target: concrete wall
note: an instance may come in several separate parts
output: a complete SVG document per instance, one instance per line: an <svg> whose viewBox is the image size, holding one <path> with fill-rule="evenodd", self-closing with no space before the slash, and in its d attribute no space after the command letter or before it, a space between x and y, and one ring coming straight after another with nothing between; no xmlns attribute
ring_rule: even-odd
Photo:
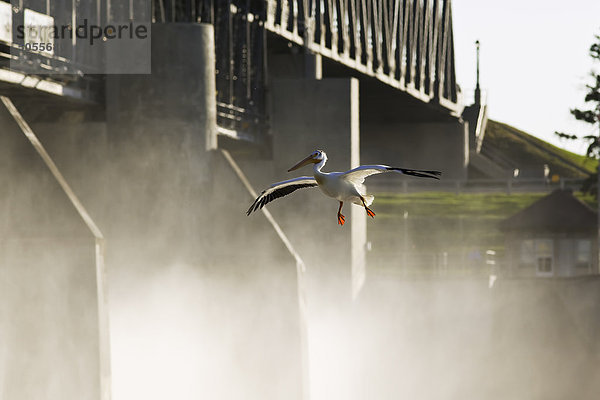
<svg viewBox="0 0 600 400"><path fill-rule="evenodd" d="M98 307L96 293L95 240L40 157L2 105L0 109L0 124L2 131L0 138L0 174L2 182L0 203L0 397L8 399L51 399L56 398L98 400L100 393Z"/></svg>
<svg viewBox="0 0 600 400"><path fill-rule="evenodd" d="M403 123L399 121L392 123L370 123L361 125L361 154L362 162L366 164L385 164L402 167L422 169L434 169L442 171L442 179L465 180L467 176L468 154L468 132L466 124L458 121L450 122L433 122Z"/></svg>

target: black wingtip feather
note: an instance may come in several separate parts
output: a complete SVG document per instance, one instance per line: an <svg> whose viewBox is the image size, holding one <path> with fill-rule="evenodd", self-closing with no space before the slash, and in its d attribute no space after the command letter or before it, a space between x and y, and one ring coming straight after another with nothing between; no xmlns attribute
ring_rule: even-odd
<svg viewBox="0 0 600 400"><path fill-rule="evenodd" d="M316 183L304 183L300 184L284 187L280 189L265 196L263 191L257 198L250 207L246 213L248 217L251 213L263 208L267 204L276 199L287 195L293 192L298 189L308 187L315 187L319 185Z"/></svg>
<svg viewBox="0 0 600 400"><path fill-rule="evenodd" d="M442 172L434 170L417 170L401 168L393 167L389 167L388 170L398 171L406 175L414 176L419 177L431 178L439 180Z"/></svg>

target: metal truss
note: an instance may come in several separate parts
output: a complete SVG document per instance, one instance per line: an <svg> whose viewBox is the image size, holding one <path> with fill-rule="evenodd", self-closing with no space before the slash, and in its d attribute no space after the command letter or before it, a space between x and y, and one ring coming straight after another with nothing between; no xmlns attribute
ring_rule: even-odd
<svg viewBox="0 0 600 400"><path fill-rule="evenodd" d="M219 128L245 133L255 139L266 123L267 42L266 31L287 40L402 91L428 104L438 105L451 115L459 115L461 111L460 93L456 83L453 42L451 0L153 0L152 15L156 22L202 22L214 24L215 29L216 75Z"/></svg>
<svg viewBox="0 0 600 400"><path fill-rule="evenodd" d="M451 0L266 0L267 7L265 28L316 53L336 61L408 93L425 102L435 101L453 113L459 110L459 92L456 82L453 44Z"/></svg>
<svg viewBox="0 0 600 400"><path fill-rule="evenodd" d="M264 28L265 1L235 0L153 0L152 16L155 22L198 22L214 24L215 37L215 60L217 103L217 120L219 132L226 135L255 142L260 142L266 129L266 32Z"/></svg>

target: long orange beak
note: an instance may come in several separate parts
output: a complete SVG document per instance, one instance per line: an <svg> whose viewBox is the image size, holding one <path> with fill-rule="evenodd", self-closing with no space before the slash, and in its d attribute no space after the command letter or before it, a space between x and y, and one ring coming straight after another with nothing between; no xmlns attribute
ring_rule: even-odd
<svg viewBox="0 0 600 400"><path fill-rule="evenodd" d="M289 169L288 172L290 172L302 167L311 163L314 163L315 161L312 156L313 155L310 155Z"/></svg>

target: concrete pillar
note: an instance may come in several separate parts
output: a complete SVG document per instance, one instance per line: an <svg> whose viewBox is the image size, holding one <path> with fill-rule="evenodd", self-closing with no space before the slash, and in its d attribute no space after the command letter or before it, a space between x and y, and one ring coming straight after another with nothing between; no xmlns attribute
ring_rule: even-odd
<svg viewBox="0 0 600 400"><path fill-rule="evenodd" d="M299 191L273 204L269 208L307 264L309 321L309 355L312 398L349 398L347 380L350 374L347 361L352 347L348 342L349 314L352 305L353 283L355 295L364 280L366 229L366 214L364 208L346 203L342 212L347 216L345 227L337 225L337 201L323 195L317 187ZM329 160L323 171L344 171L359 165L360 159L359 145L358 94L358 81L354 79L326 79L320 80L282 79L273 81L271 87L272 99L271 126L273 134L274 169L278 180L290 179L295 176L312 176L313 172L309 166L288 175L287 169L316 149L325 150Z"/></svg>
<svg viewBox="0 0 600 400"><path fill-rule="evenodd" d="M284 171L316 149L325 150L329 159L323 171L344 171L360 165L358 111L358 81L354 79L296 80L274 80L272 87L273 106L271 120L273 135L274 168L281 181L296 176L313 176L312 168L307 166L290 174ZM342 213L351 214L344 227L338 226L336 221L337 201L323 195L319 189L306 189L302 193L294 194L280 204L273 204L272 210L277 217L294 232L289 234L297 237L300 248L304 248L308 258L313 258L313 262L306 261L318 268L327 263L327 270L331 271L331 265L336 265L344 278L341 282L350 294L351 284L351 266L353 262L362 263L365 254L358 249L364 249L364 235L365 217L364 208L345 203ZM356 253L356 261L352 256L353 248ZM337 245L331 246L330 240L334 240ZM335 279L340 282L338 273ZM296 225L301 219L304 223Z"/></svg>
<svg viewBox="0 0 600 400"><path fill-rule="evenodd" d="M269 53L267 58L269 75L270 79L316 79L318 80L322 78L322 56L305 49L303 50L297 47L291 47L288 52Z"/></svg>
<svg viewBox="0 0 600 400"><path fill-rule="evenodd" d="M305 78L310 79L322 79L322 56L319 54L313 53L306 50L304 55L305 63Z"/></svg>
<svg viewBox="0 0 600 400"><path fill-rule="evenodd" d="M144 247L138 251L162 252L166 248L186 248L189 240L198 235L197 224L202 224L202 213L191 213L189 208L201 193L203 184L210 182L210 156L206 149L216 147L216 107L215 102L213 33L211 24L154 24L152 46L152 75L121 75L107 76L106 113L110 151L108 155L112 166L111 174L114 181L114 199L120 205L113 209L111 223L118 234L130 238L137 235ZM173 232L166 237L154 234L157 227Z"/></svg>

